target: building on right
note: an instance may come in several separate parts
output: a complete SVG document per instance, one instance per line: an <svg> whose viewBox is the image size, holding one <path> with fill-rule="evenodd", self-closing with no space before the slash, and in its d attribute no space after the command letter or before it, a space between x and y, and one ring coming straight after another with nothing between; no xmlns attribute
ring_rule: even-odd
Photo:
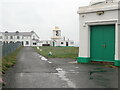
<svg viewBox="0 0 120 90"><path fill-rule="evenodd" d="M118 13L120 9L118 3L120 0L92 0L89 6L81 7L79 9L77 13L79 14L80 26L80 35L79 40L80 38L79 55L77 60L78 64L79 62L84 63L88 63L92 61L97 61L110 62L114 62L115 67L116 66L120 66L120 24L118 18Z"/></svg>

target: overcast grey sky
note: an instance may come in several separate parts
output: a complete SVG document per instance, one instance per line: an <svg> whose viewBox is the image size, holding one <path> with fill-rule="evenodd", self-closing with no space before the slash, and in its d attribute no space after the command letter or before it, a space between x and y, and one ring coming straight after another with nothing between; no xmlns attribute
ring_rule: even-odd
<svg viewBox="0 0 120 90"><path fill-rule="evenodd" d="M5 31L30 31L34 30L40 37L40 39L45 40L50 39L52 35L52 28L55 26L59 26L62 31L62 36L66 36L68 38L77 42L79 41L79 16L77 13L78 7L80 7L88 5L91 0L1 0L0 3L0 9L1 15L0 24L0 30Z"/></svg>

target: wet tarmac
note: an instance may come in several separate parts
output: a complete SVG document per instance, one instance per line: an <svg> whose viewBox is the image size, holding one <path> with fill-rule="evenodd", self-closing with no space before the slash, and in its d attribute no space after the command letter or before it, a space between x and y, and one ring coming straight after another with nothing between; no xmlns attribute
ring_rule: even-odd
<svg viewBox="0 0 120 90"><path fill-rule="evenodd" d="M24 47L21 51L17 59L17 64L8 71L6 73L3 77L6 82L6 86L2 87L5 88L117 88L118 86L118 69L110 68L103 66L105 65L95 64L76 64L74 59L66 59L52 58L48 59L36 53L34 49L30 47Z"/></svg>

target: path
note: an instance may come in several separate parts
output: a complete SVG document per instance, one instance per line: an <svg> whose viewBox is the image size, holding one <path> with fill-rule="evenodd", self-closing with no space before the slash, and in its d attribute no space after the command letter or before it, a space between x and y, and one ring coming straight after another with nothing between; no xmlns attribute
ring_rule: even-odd
<svg viewBox="0 0 120 90"><path fill-rule="evenodd" d="M17 59L17 64L7 72L6 73L4 76L4 78L7 83L7 85L3 88L113 88L118 87L118 81L117 83L118 77L118 73L117 69L109 68L107 68L101 65L99 65L93 64L95 65L89 64L78 64L72 63L73 59L49 59L47 60L43 57L37 53L36 53L34 49L30 47L24 47L21 51Z"/></svg>

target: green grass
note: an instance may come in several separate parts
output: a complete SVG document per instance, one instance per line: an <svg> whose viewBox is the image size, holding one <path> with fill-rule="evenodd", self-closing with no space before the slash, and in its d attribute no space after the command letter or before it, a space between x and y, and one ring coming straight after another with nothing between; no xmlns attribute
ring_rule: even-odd
<svg viewBox="0 0 120 90"><path fill-rule="evenodd" d="M5 71L8 70L8 69L16 64L16 58L18 54L22 47L21 47L17 49L12 53L7 56L3 57L0 61L0 86L1 88L3 84L4 87L5 83L2 79L2 73L3 75ZM2 81L1 82L1 80L2 80Z"/></svg>
<svg viewBox="0 0 120 90"><path fill-rule="evenodd" d="M78 47L57 47L43 46L45 47L41 47L39 48L43 50L41 51L36 49L38 53L48 58L69 58L76 59L78 56ZM52 52L52 56L49 55L49 52ZM34 48L36 48L35 46Z"/></svg>
<svg viewBox="0 0 120 90"><path fill-rule="evenodd" d="M15 65L16 64L16 58L18 54L22 47L19 48L15 50L13 53L9 54L8 56L3 57L3 59L2 59L2 64L1 65L2 65L2 67L0 66L0 70L2 70L2 72L4 72L9 69L7 69ZM1 60L0 60L1 61ZM2 68L2 69L1 68ZM0 72L1 72L1 71Z"/></svg>

